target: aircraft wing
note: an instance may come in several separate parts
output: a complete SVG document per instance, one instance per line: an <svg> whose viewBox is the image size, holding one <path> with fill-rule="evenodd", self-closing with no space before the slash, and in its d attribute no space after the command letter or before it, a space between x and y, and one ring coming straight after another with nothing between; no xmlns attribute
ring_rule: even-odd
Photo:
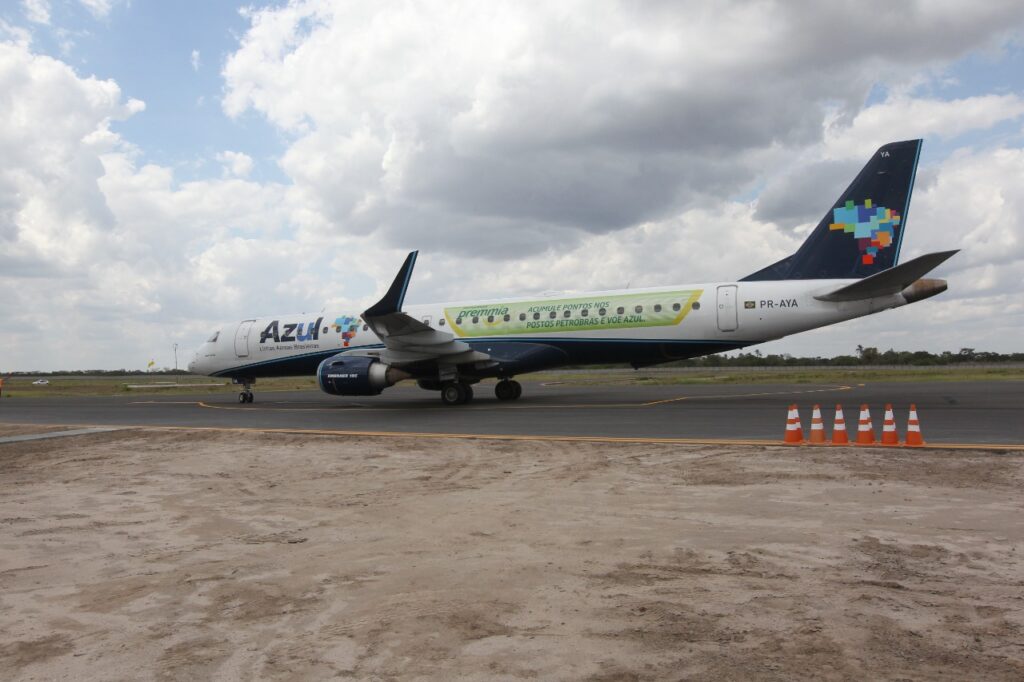
<svg viewBox="0 0 1024 682"><path fill-rule="evenodd" d="M920 278L958 252L958 249L924 255L832 291L815 296L817 300L836 302L860 300L899 293L916 282Z"/></svg>
<svg viewBox="0 0 1024 682"><path fill-rule="evenodd" d="M418 252L414 251L409 254L389 289L382 299L362 313L362 318L384 343L385 349L373 352L381 361L397 367L418 363L429 362L451 366L490 361L489 355L474 350L466 343L458 340L450 333L435 329L401 311L402 305Z"/></svg>

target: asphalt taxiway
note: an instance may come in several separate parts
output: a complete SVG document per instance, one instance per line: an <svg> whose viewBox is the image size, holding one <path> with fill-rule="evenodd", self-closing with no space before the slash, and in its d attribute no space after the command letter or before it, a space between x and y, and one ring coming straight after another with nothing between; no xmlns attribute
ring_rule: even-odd
<svg viewBox="0 0 1024 682"><path fill-rule="evenodd" d="M805 432L809 427L811 407L816 402L822 405L827 432L831 431L834 406L842 403L851 437L855 436L859 405L869 404L876 432L881 431L884 404L893 403L899 432L904 432L910 403L916 404L925 439L930 443L1024 445L1024 382L990 382L960 381L853 384L588 385L526 382L522 399L509 403L496 401L489 383L476 386L476 397L468 406L444 407L435 393L400 385L374 397L354 398L332 397L316 391L260 392L256 385L256 403L240 405L235 392L197 395L2 399L0 423L82 426L133 426L348 432L372 434L403 434L618 439L780 440L783 433L787 405L798 403Z"/></svg>

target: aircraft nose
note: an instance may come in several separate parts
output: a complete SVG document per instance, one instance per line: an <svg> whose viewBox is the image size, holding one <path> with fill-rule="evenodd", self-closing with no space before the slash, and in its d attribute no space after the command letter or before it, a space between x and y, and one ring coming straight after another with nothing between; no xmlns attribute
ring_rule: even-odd
<svg viewBox="0 0 1024 682"><path fill-rule="evenodd" d="M187 368L189 372L195 372L198 364L198 353L195 353L193 359L188 363Z"/></svg>

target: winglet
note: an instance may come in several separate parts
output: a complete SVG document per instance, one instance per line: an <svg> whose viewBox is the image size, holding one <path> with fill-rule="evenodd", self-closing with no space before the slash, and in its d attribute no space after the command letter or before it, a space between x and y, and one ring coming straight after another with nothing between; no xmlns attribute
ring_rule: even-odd
<svg viewBox="0 0 1024 682"><path fill-rule="evenodd" d="M364 318L384 315L401 311L407 289L417 257L418 251L412 251L407 257L386 294L375 304L362 313Z"/></svg>

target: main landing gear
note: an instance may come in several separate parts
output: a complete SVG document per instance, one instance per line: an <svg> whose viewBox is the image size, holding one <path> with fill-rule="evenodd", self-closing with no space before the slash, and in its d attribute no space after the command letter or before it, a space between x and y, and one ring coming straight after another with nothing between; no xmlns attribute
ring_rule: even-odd
<svg viewBox="0 0 1024 682"><path fill-rule="evenodd" d="M440 384L441 399L444 404L451 406L465 404L471 401L473 397L473 387L465 381L446 381ZM508 379L502 379L495 385L495 396L502 401L509 401L518 399L522 393L522 387L519 382Z"/></svg>
<svg viewBox="0 0 1024 682"><path fill-rule="evenodd" d="M522 393L522 387L520 383L516 381L508 379L504 379L495 384L495 396L502 401L510 401L518 399Z"/></svg>
<svg viewBox="0 0 1024 682"><path fill-rule="evenodd" d="M442 402L446 405L456 405L468 403L473 397L473 390L470 384L464 382L450 381L441 385L441 396Z"/></svg>

